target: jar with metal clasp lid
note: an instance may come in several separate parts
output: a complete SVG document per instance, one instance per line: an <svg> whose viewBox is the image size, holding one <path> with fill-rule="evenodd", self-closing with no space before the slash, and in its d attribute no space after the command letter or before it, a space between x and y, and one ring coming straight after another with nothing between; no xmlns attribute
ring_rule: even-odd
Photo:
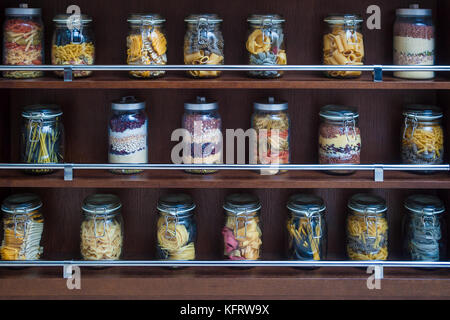
<svg viewBox="0 0 450 320"><path fill-rule="evenodd" d="M185 65L224 65L224 39L220 27L222 20L215 14L194 14L187 17L185 21L187 24L187 29L184 40L184 61ZM195 78L212 78L220 76L221 71L200 70L200 71L191 70L187 72L188 75Z"/></svg>
<svg viewBox="0 0 450 320"><path fill-rule="evenodd" d="M12 195L3 201L1 209L3 213L3 240L0 249L1 260L39 260L43 252L43 248L40 244L44 227L44 219L41 210L43 204L38 196L30 193Z"/></svg>
<svg viewBox="0 0 450 320"><path fill-rule="evenodd" d="M263 15L257 15L255 14L250 16L247 20L249 24L249 32L246 43L246 48L248 53L250 65L287 65L287 59L285 42L286 40L283 25L286 20L277 14ZM249 71L250 76L261 78L277 78L283 75L283 71L272 70L274 71Z"/></svg>
<svg viewBox="0 0 450 320"><path fill-rule="evenodd" d="M22 113L21 140L20 157L22 163L31 164L52 164L63 163L64 159L64 129L62 121L62 117L63 113L58 105L44 105L38 104L25 107ZM49 169L33 169L25 171L28 173L39 174L52 173L54 170Z"/></svg>
<svg viewBox="0 0 450 320"><path fill-rule="evenodd" d="M195 260L196 257L195 246L197 234L197 226L194 217L194 210L196 206L191 196L181 193L179 194L170 194L160 197L157 208L158 210L157 233L157 258L163 260Z"/></svg>
<svg viewBox="0 0 450 320"><path fill-rule="evenodd" d="M322 260L326 259L327 247L327 229L325 217L326 207L322 198L318 196L310 194L297 194L290 197L287 206L289 213L289 218L287 222L288 240L288 257L293 260Z"/></svg>
<svg viewBox="0 0 450 320"><path fill-rule="evenodd" d="M445 209L444 203L437 197L432 195L422 195L412 195L407 198L404 203L407 213L404 217L403 226L404 248L407 259L415 261L445 261L447 254L447 229Z"/></svg>
<svg viewBox="0 0 450 320"><path fill-rule="evenodd" d="M350 260L387 260L388 254L388 222L386 218L387 205L384 199L375 195L362 193L353 195L348 203L347 230L347 254Z"/></svg>
<svg viewBox="0 0 450 320"><path fill-rule="evenodd" d="M404 119L401 140L401 151L402 163L407 164L417 164L434 165L443 163L444 155L444 132L442 124L443 113L441 109L435 106L419 105L411 105L406 107L403 113ZM425 169L422 173L428 173Z"/></svg>
<svg viewBox="0 0 450 320"><path fill-rule="evenodd" d="M226 219L225 225L222 230L222 234L224 238L224 254L226 259L233 260L259 260L261 256L262 235L260 219L260 213L261 205L257 196L245 193L235 193L227 196L223 207L225 211Z"/></svg>
<svg viewBox="0 0 450 320"><path fill-rule="evenodd" d="M129 27L129 32L127 38L127 65L167 65L167 40L165 30L164 28L165 18L158 14L133 14L128 17ZM130 75L137 78L156 78L164 75L166 72L162 70L157 71L130 71Z"/></svg>
<svg viewBox="0 0 450 320"><path fill-rule="evenodd" d="M84 201L82 206L83 216L83 220L81 226L81 243L80 247L83 260L117 260L121 259L123 252L123 221L121 213L122 204L117 196L110 194L95 194L87 197Z"/></svg>
<svg viewBox="0 0 450 320"><path fill-rule="evenodd" d="M333 105L328 105L321 108L320 115L321 122L319 128L319 164L360 164L361 144L361 135L358 122L359 114L356 108L352 107ZM339 171L330 169L329 173L340 174L347 174L355 172L350 170L343 170Z"/></svg>

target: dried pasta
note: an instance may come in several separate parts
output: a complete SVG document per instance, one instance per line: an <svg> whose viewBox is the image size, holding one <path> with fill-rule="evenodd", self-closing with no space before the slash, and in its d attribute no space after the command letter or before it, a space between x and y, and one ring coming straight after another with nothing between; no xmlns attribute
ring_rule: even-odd
<svg viewBox="0 0 450 320"><path fill-rule="evenodd" d="M95 58L95 48L93 43L89 42L90 43L84 42L79 44L77 43L71 43L64 45L53 45L52 50L52 65L93 65ZM93 71L74 71L73 76L76 77L82 77L91 75ZM63 72L59 71L54 72L59 76L63 76Z"/></svg>
<svg viewBox="0 0 450 320"><path fill-rule="evenodd" d="M444 140L444 134L442 126L438 125L423 125L419 124L416 128L411 125L404 129L404 132L402 140L402 157L404 163L419 164L438 164L443 162Z"/></svg>
<svg viewBox="0 0 450 320"><path fill-rule="evenodd" d="M194 242L195 232L191 223L187 226L181 222L176 222L175 218L171 219L171 218L166 219L166 216L162 216L158 219L157 226L157 236L160 258L167 260L195 260L195 246Z"/></svg>
<svg viewBox="0 0 450 320"><path fill-rule="evenodd" d="M123 236L121 224L115 220L105 220L102 218L93 218L88 220L83 221L81 227L81 253L84 260L117 260L121 257L123 242Z"/></svg>
<svg viewBox="0 0 450 320"><path fill-rule="evenodd" d="M306 217L291 217L287 223L287 227L289 238L289 254L291 259L298 260L322 260L324 256L324 230L321 228L326 224L322 221L320 225L316 219L310 219Z"/></svg>
<svg viewBox="0 0 450 320"><path fill-rule="evenodd" d="M259 218L250 213L247 218L243 217L229 216L227 217L226 224L222 231L225 246L224 251L225 256L232 260L258 260L260 257L260 253L262 242L262 232L259 226Z"/></svg>

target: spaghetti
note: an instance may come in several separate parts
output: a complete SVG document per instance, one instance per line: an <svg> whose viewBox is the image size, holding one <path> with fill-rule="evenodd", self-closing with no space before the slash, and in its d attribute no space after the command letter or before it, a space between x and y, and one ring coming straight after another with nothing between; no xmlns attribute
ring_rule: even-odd
<svg viewBox="0 0 450 320"><path fill-rule="evenodd" d="M292 216L287 223L287 228L289 236L289 254L292 259L299 260L319 260L323 259L324 252L323 247L323 239L322 235L324 234L322 227L324 223L319 224L314 220L304 217L299 218Z"/></svg>

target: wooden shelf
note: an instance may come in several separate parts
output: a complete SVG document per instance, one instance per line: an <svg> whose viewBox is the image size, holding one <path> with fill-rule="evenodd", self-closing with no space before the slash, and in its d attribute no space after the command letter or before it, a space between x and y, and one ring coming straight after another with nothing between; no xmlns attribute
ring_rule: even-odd
<svg viewBox="0 0 450 320"><path fill-rule="evenodd" d="M438 173L427 175L423 175L407 172L401 172L391 171L385 172L385 178L383 182L374 182L373 172L357 172L351 175L337 176L315 171L289 172L278 175L261 175L257 172L247 171L221 171L215 174L203 175L191 174L176 170L150 171L134 175L116 175L103 170L74 171L74 181L64 181L62 170L49 175L39 176L28 175L18 171L5 171L0 171L0 187L25 187L48 188L253 188L263 189L278 188L335 188L339 189L374 188L382 188L387 189L392 188L407 189L413 187L417 189L450 189L450 175L446 173Z"/></svg>
<svg viewBox="0 0 450 320"><path fill-rule="evenodd" d="M343 80L326 78L319 73L287 73L280 79L265 80L249 78L243 73L225 73L218 79L191 79L183 74L171 73L159 79L143 80L130 78L126 72L96 72L92 77L66 82L55 76L49 76L37 79L19 80L0 78L0 89L159 89L163 88L168 89L340 89L399 90L450 90L450 79L439 77L433 80L426 80L422 81L397 79L389 75L384 75L384 82L373 82L371 74L365 73L361 78Z"/></svg>

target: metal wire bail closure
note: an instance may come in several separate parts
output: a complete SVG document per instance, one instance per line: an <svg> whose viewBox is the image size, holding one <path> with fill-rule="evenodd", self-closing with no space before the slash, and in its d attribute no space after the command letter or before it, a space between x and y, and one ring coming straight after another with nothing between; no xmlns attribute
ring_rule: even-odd
<svg viewBox="0 0 450 320"><path fill-rule="evenodd" d="M349 138L349 131L352 131L353 141L355 141L357 136L356 133L356 123L355 119L350 119L352 120L343 120L344 132L345 130L346 137L348 142L352 142L351 141ZM348 113L350 114L346 114L346 116L351 116L354 114Z"/></svg>
<svg viewBox="0 0 450 320"><path fill-rule="evenodd" d="M165 236L166 239L171 240L176 238L176 228L179 223L178 211L176 208L175 213L175 217L173 216L165 215L165 223L166 227L164 236ZM169 227L169 223L172 223L170 222L174 222L174 230L170 230Z"/></svg>
<svg viewBox="0 0 450 320"><path fill-rule="evenodd" d="M99 210L97 208L93 211L95 212L94 223L94 234L95 238L101 238L105 237L106 233L106 208L103 208ZM100 236L97 235L97 217L98 217L103 220L103 234ZM99 211L100 211L100 213L96 213Z"/></svg>
<svg viewBox="0 0 450 320"><path fill-rule="evenodd" d="M198 19L197 27L198 29L198 44L200 45L204 45L208 43L208 36L209 24L209 20L210 19L201 17L201 18Z"/></svg>
<svg viewBox="0 0 450 320"><path fill-rule="evenodd" d="M265 44L271 44L273 40L273 36L272 29L273 25L273 21L270 17L270 19L262 19L261 23L261 27L263 35L262 40L264 45ZM268 41L264 40L266 39L266 34L268 39Z"/></svg>
<svg viewBox="0 0 450 320"><path fill-rule="evenodd" d="M431 240L436 240L433 232L432 232L436 223L436 217L434 214L435 210L431 208L423 208L422 210L421 219L425 233L425 235L426 239ZM432 213L432 216L427 215Z"/></svg>
<svg viewBox="0 0 450 320"><path fill-rule="evenodd" d="M44 119L43 121L44 114L42 113L39 114L40 119L39 120L31 119L30 120L29 140L29 142L34 143L38 142L40 141L40 137L42 130ZM38 130L37 131L37 138L35 141L32 136L33 128L33 123L36 123L37 125Z"/></svg>
<svg viewBox="0 0 450 320"><path fill-rule="evenodd" d="M14 235L16 239L23 239L25 238L25 234L29 220L28 222L28 218L26 214L19 214L15 213L17 212L15 208L13 213L14 217L13 216L14 226ZM23 223L24 227L23 228L23 237L17 236L17 218L19 217L23 218L24 222Z"/></svg>
<svg viewBox="0 0 450 320"><path fill-rule="evenodd" d="M314 239L319 239L323 236L322 235L321 216L319 212L315 210L314 209L314 213L311 209L312 208L308 208L308 215L307 219L312 231L312 235ZM319 232L320 233L316 234L316 230L313 225L313 223L316 219L317 222L316 223L319 227Z"/></svg>
<svg viewBox="0 0 450 320"><path fill-rule="evenodd" d="M247 214L248 213L247 209L244 209L244 215L236 215L235 218L235 222L234 235L236 239L246 239L247 235L247 225L249 222L249 220ZM244 225L244 236L239 236L238 232L239 230L239 220L243 221Z"/></svg>
<svg viewBox="0 0 450 320"><path fill-rule="evenodd" d="M358 44L358 40L356 31L354 30L348 30L347 28L346 33L346 38L348 42L349 45L356 45ZM347 18L345 18L345 24L350 27L354 27L358 24L357 23L354 15L351 19Z"/></svg>
<svg viewBox="0 0 450 320"><path fill-rule="evenodd" d="M414 115L413 119L407 116L406 118L405 116L405 123L403 135L403 139L407 139L409 141L411 141L413 139L415 130L418 126L418 122L417 115ZM413 123L412 124L412 129L411 136L408 138L406 136L406 131L408 127L409 122Z"/></svg>
<svg viewBox="0 0 450 320"><path fill-rule="evenodd" d="M377 224L378 226L378 221L377 210L371 211L370 211L366 209L364 211L364 220L366 227L366 238L369 239L377 239L378 237L378 229ZM369 223L375 224L375 236L371 236L369 232ZM373 220L372 221L372 222L369 221ZM371 213L373 214L368 214Z"/></svg>

